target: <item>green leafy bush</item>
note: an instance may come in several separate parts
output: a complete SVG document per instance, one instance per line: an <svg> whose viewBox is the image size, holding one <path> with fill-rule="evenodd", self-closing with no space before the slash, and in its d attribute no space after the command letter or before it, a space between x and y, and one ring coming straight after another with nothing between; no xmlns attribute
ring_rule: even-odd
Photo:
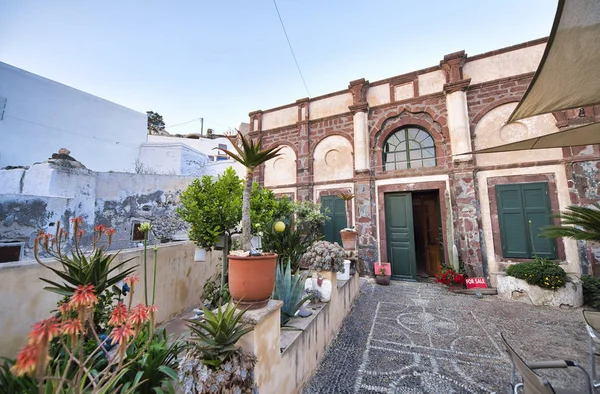
<svg viewBox="0 0 600 394"><path fill-rule="evenodd" d="M264 229L262 241L263 249L269 251L277 253L280 265L289 260L291 264L291 270L296 271L299 267L299 262L303 255L314 242L322 237L319 233L304 233L298 229L288 225L281 233L274 230L273 225L269 225Z"/></svg>
<svg viewBox="0 0 600 394"><path fill-rule="evenodd" d="M582 275L581 278L583 289L584 304L592 307L596 309L600 309L600 278L589 275Z"/></svg>
<svg viewBox="0 0 600 394"><path fill-rule="evenodd" d="M506 275L512 276L524 280L529 284L536 285L540 287L554 290L564 286L567 280L567 276L564 270L557 263L546 258L535 258L533 261L515 264L506 269Z"/></svg>

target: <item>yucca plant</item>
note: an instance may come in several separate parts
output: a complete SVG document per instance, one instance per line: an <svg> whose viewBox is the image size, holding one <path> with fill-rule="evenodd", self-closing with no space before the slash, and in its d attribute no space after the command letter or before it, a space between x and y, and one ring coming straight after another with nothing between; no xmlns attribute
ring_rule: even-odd
<svg viewBox="0 0 600 394"><path fill-rule="evenodd" d="M135 266L119 272L132 258L112 266L111 265L119 253L110 254L102 247L97 246L104 233L108 237L108 248L115 230L107 228L101 225L95 227L91 251L86 254L80 246L81 238L86 232L80 228L82 221L82 217L77 217L71 220L73 224L73 247L70 253L64 253L64 244L68 241L69 233L62 228L58 222L55 236L43 232L39 233L34 242L34 255L39 264L52 271L59 277L65 281L61 284L45 278L39 278L49 284L45 289L55 293L67 296L72 296L79 285L93 285L97 294L103 294L105 290L117 284L130 274L135 271ZM42 261L39 254L40 248L60 263L62 269L53 268Z"/></svg>
<svg viewBox="0 0 600 394"><path fill-rule="evenodd" d="M202 355L204 365L217 369L235 352L239 349L236 344L242 336L249 332L253 331L254 327L239 321L247 310L242 310L238 311L238 305L230 302L224 307L218 307L216 314L203 306L204 316L203 320L187 320L192 334L191 343Z"/></svg>
<svg viewBox="0 0 600 394"><path fill-rule="evenodd" d="M600 241L600 204L596 203L589 207L571 205L559 216L561 219L561 226L549 226L544 228L540 235L547 238L557 238L562 237L585 241Z"/></svg>
<svg viewBox="0 0 600 394"><path fill-rule="evenodd" d="M292 274L291 269L291 263L289 258L284 269L283 264L278 264L276 274L276 279L275 286L272 297L275 300L280 300L284 303L281 309L281 326L285 325L296 313L305 301L311 297L304 294L304 287L307 276L305 273L299 272Z"/></svg>
<svg viewBox="0 0 600 394"><path fill-rule="evenodd" d="M224 152L232 158L242 164L246 169L246 176L242 202L242 249L248 252L251 248L251 231L250 208L250 199L252 188L254 168L265 162L280 155L279 151L282 147L275 147L267 149L262 149L261 141L255 142L251 139L248 139L238 131L238 137L241 143L240 147L235 137L229 136L227 137L237 153L221 148L214 148Z"/></svg>

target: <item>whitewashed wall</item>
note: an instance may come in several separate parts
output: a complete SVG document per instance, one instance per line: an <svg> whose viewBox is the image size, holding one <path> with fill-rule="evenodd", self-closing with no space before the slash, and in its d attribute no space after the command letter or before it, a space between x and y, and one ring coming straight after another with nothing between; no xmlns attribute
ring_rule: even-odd
<svg viewBox="0 0 600 394"><path fill-rule="evenodd" d="M9 65L0 61L0 102L7 101L3 116L0 107L0 135L2 139L0 146L0 167L11 166L29 166L36 162L42 162L62 148L70 149L72 156L94 171L118 171L133 172L140 144L146 141L147 129L147 118L145 113L141 113Z"/></svg>

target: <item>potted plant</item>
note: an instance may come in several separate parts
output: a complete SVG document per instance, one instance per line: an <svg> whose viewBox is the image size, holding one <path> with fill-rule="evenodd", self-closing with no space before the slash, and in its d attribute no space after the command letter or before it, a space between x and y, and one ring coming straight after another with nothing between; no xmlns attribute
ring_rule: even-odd
<svg viewBox="0 0 600 394"><path fill-rule="evenodd" d="M441 273L436 276L436 282L441 283L447 285L449 290L452 292L463 289L466 283L466 275L458 272L451 268L443 267Z"/></svg>
<svg viewBox="0 0 600 394"><path fill-rule="evenodd" d="M384 266L380 265L379 267L379 271L377 273L375 277L376 283L380 285L389 285L390 283L390 278L391 276L387 274L386 269Z"/></svg>
<svg viewBox="0 0 600 394"><path fill-rule="evenodd" d="M246 167L246 176L242 202L242 251L228 254L229 268L229 290L233 300L250 309L260 308L267 304L273 291L275 280L275 272L277 260L277 253L253 253L251 249L251 233L250 202L253 180L253 174L256 167L273 158L278 157L281 147L262 149L261 141L255 142L238 132L241 146L237 142L235 137L228 137L237 153L222 148L218 148Z"/></svg>
<svg viewBox="0 0 600 394"><path fill-rule="evenodd" d="M354 226L350 226L339 231L342 239L342 243L345 250L356 250L357 233ZM342 199L346 202L351 200L356 196L353 194L344 192L340 192L337 196ZM347 223L350 222L348 214L346 212L347 218Z"/></svg>

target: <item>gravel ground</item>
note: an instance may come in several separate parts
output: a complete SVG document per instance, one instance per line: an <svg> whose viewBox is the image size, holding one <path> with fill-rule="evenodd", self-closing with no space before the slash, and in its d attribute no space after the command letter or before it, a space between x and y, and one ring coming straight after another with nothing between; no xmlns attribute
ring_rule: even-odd
<svg viewBox="0 0 600 394"><path fill-rule="evenodd" d="M501 300L495 296L485 296L481 299L468 295L450 293L445 287L434 283L393 282L390 286L378 286L370 279L363 287L354 307L343 323L341 329L305 388L304 393L509 393L510 364L497 333L502 332L508 341L526 360L569 359L579 361L589 372L588 339L580 309L566 309L534 306ZM556 387L584 388L584 376L578 371L547 370L543 373Z"/></svg>

